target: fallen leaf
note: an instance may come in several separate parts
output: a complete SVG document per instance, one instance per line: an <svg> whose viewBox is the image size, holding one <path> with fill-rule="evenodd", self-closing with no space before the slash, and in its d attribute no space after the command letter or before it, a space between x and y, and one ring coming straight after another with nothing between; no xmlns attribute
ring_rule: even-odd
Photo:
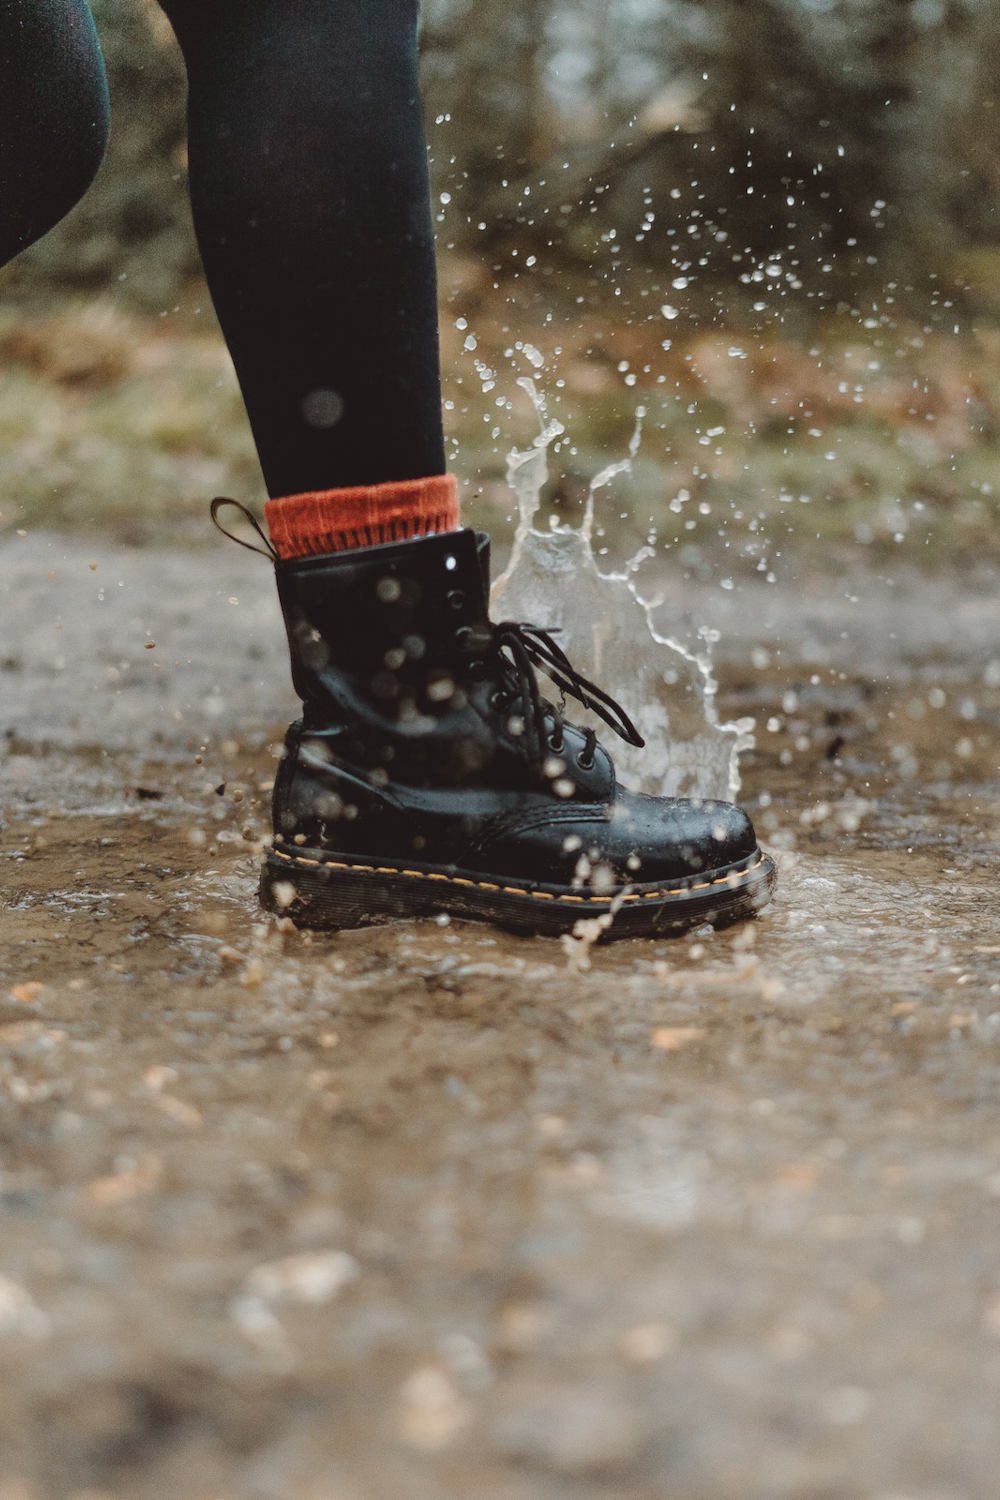
<svg viewBox="0 0 1000 1500"><path fill-rule="evenodd" d="M654 1030L651 1037L651 1045L655 1048L668 1052L676 1052L705 1036L705 1029L700 1027L688 1026L686 1027L660 1027Z"/></svg>
<svg viewBox="0 0 1000 1500"><path fill-rule="evenodd" d="M246 1293L269 1302L278 1301L320 1305L330 1302L348 1284L360 1275L360 1267L353 1257L342 1251L314 1251L292 1255L280 1260L259 1265L251 1271L246 1280Z"/></svg>
<svg viewBox="0 0 1000 1500"><path fill-rule="evenodd" d="M44 1033L45 1029L43 1023L36 1021L26 1021L9 1024L0 1028L0 1046L16 1047L24 1042L35 1039Z"/></svg>
<svg viewBox="0 0 1000 1500"><path fill-rule="evenodd" d="M155 1102L157 1107L168 1117L177 1123L190 1128L199 1128L203 1122L203 1117L198 1109L173 1095L163 1093L156 1095Z"/></svg>
<svg viewBox="0 0 1000 1500"><path fill-rule="evenodd" d="M41 995L45 988L44 984L36 981L30 981L13 986L9 992L12 999L19 1003L32 1003Z"/></svg>
<svg viewBox="0 0 1000 1500"><path fill-rule="evenodd" d="M91 1201L101 1206L117 1206L155 1191L162 1174L162 1167L158 1158L152 1158L116 1174L95 1180L88 1185L87 1194Z"/></svg>

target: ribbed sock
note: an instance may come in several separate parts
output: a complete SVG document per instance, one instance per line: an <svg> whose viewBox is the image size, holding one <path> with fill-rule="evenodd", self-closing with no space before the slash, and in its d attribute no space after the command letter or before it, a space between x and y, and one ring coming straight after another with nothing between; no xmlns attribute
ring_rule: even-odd
<svg viewBox="0 0 1000 1500"><path fill-rule="evenodd" d="M459 525L457 489L453 475L439 476L299 494L270 499L265 505L265 514L273 547L281 558L290 559L397 541L432 533L456 530Z"/></svg>

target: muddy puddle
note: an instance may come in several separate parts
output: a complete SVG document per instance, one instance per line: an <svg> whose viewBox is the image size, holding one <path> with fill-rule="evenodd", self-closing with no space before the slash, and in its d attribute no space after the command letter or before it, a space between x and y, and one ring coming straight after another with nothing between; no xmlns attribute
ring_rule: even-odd
<svg viewBox="0 0 1000 1500"><path fill-rule="evenodd" d="M3 645L0 792L0 1497L4 1500L438 1500L993 1500L1000 1454L1000 921L996 902L1000 812L1000 613L989 591L939 578L798 577L785 588L673 586L675 622L718 628L719 712L757 720L757 749L742 758L743 796L781 867L776 902L755 924L671 941L588 947L433 921L313 939L258 917L253 889L276 743L293 708L267 572L240 556L152 557L30 535L5 548L0 591L27 626Z"/></svg>

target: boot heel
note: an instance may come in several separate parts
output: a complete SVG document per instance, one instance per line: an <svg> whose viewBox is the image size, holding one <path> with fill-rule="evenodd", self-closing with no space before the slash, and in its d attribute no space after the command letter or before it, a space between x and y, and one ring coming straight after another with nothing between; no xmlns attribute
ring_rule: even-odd
<svg viewBox="0 0 1000 1500"><path fill-rule="evenodd" d="M402 892L395 891L367 875L329 865L318 865L314 868L297 865L291 867L287 861L269 854L261 870L260 897L263 907L279 916L287 916L298 926L330 930L358 928L389 920L411 917L417 913Z"/></svg>

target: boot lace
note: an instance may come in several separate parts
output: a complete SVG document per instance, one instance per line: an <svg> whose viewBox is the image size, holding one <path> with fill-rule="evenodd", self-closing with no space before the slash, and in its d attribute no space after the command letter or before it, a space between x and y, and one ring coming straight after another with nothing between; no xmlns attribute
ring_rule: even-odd
<svg viewBox="0 0 1000 1500"><path fill-rule="evenodd" d="M624 740L633 746L642 747L645 742L623 707L611 696L576 670L553 637L555 632L524 622L504 621L493 626L487 656L499 669L502 696L524 705L526 729L531 736L536 757L542 758L547 748L557 753L562 746L564 720L559 710L542 696L537 673L542 671L559 689L564 696L569 695L598 716ZM579 762L585 767L592 763L597 740L593 730L585 729L585 746Z"/></svg>

